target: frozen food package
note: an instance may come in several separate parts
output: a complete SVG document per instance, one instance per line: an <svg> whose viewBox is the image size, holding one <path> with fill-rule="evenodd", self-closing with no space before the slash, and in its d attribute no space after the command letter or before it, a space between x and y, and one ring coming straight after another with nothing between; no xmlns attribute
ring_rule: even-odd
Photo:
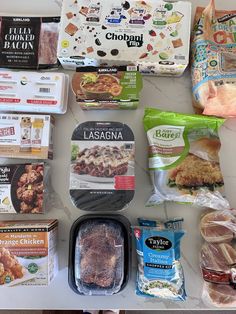
<svg viewBox="0 0 236 314"><path fill-rule="evenodd" d="M0 165L0 214L7 213L34 214L44 213L46 209L45 206L48 193L49 165L42 163L31 163L27 164L18 164Z"/></svg>
<svg viewBox="0 0 236 314"><path fill-rule="evenodd" d="M111 216L100 216L90 215L88 216L83 216L74 223L71 230L70 237L69 270L69 283L71 288L77 293L83 295L112 295L121 291L125 286L128 280L130 264L130 225L128 221L125 217L119 215Z"/></svg>
<svg viewBox="0 0 236 314"><path fill-rule="evenodd" d="M60 17L31 17L27 16L23 17L17 16L1 16L0 19L0 67L9 68L15 68L34 69L56 67L58 66L57 57L57 49Z"/></svg>
<svg viewBox="0 0 236 314"><path fill-rule="evenodd" d="M218 211L212 211L207 213L202 216L200 223L200 231L202 236L205 240L206 241L210 243L220 243L231 242L234 238L234 236L236 232L236 218L231 211L227 210L221 211L222 210Z"/></svg>
<svg viewBox="0 0 236 314"><path fill-rule="evenodd" d="M35 286L42 287L48 286L58 273L58 254L57 249L58 227L58 220L52 219L46 219L42 220L8 220L0 221L0 288L19 287L30 287Z"/></svg>
<svg viewBox="0 0 236 314"><path fill-rule="evenodd" d="M229 285L222 284L218 284L205 282L203 288L202 298L204 302L207 306L212 306L212 305L218 308L234 308L235 310L236 304L236 289L233 287Z"/></svg>
<svg viewBox="0 0 236 314"><path fill-rule="evenodd" d="M193 91L193 105L197 113L202 113L206 115L213 115L227 118L232 117L236 117L236 38L235 34L236 14L235 10L228 11L224 10L219 11L215 9L215 0L210 0L209 5L205 8L197 8L195 17L192 41L192 62L191 60Z"/></svg>
<svg viewBox="0 0 236 314"><path fill-rule="evenodd" d="M9 112L24 112L37 113L62 114L66 112L68 103L69 81L69 76L63 73L53 72L20 71L16 71L0 70L0 111Z"/></svg>
<svg viewBox="0 0 236 314"><path fill-rule="evenodd" d="M108 64L109 66L114 65L128 65L131 63L140 67L140 71L145 74L154 75L180 76L187 67L189 60L190 32L191 18L191 3L188 1L174 1L170 3L162 0L151 0L143 1L131 0L127 1L119 0L114 1L106 0L100 2L96 2L84 0L74 2L74 0L64 0L62 8L61 27L59 36L58 53L58 58L64 68L72 67L72 62L77 63L79 57L83 57L86 65L89 61L94 65Z"/></svg>
<svg viewBox="0 0 236 314"><path fill-rule="evenodd" d="M229 204L224 195L224 182L220 167L219 152L221 146L218 131L225 120L218 118L169 112L165 112L157 109L148 108L145 110L144 123L144 127L147 134L149 145L149 169L154 191L147 204L149 207L167 201L172 201L191 204L216 209L229 209Z"/></svg>
<svg viewBox="0 0 236 314"><path fill-rule="evenodd" d="M142 88L142 77L138 70L138 67L134 66L125 66L111 67L104 66L100 67L81 67L76 69L76 73L73 75L72 82L72 89L81 108L85 110L96 109L137 109L139 102L139 95Z"/></svg>
<svg viewBox="0 0 236 314"><path fill-rule="evenodd" d="M106 122L88 121L77 126L72 135L71 150L70 183L70 194L73 204L82 210L93 211L113 211L120 210L128 206L134 196L135 188L134 158L135 150L134 134L130 128L125 124L118 122Z"/></svg>
<svg viewBox="0 0 236 314"><path fill-rule="evenodd" d="M136 250L138 262L138 267L136 283L136 294L141 296L152 297L174 301L183 301L186 299L185 284L183 269L180 261L180 243L185 232L180 229L175 230L158 228L159 227L137 226L132 227L136 242Z"/></svg>

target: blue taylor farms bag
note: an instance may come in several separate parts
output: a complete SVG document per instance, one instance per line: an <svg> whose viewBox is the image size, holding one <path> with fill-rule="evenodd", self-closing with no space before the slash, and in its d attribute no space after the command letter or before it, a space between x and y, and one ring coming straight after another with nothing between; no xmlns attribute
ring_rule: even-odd
<svg viewBox="0 0 236 314"><path fill-rule="evenodd" d="M138 261L138 268L136 284L136 294L139 295L149 297L155 297L175 301L184 301L186 298L184 275L181 263L180 262L180 242L185 233L183 230L177 228L175 230L171 227L170 229L159 227L149 227L154 224L149 220L139 219L139 226L133 227L133 231L136 241L136 249ZM147 226L141 226L143 223Z"/></svg>

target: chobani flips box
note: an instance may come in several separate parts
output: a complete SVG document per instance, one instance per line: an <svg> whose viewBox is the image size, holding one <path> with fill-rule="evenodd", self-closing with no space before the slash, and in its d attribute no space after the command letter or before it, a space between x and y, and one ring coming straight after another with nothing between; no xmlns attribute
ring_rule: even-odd
<svg viewBox="0 0 236 314"><path fill-rule="evenodd" d="M53 147L52 136L54 124L54 119L49 115L41 115L19 114L0 114L0 157L16 158L33 159L41 159L41 160L53 158Z"/></svg>
<svg viewBox="0 0 236 314"><path fill-rule="evenodd" d="M161 0L135 1L114 1L104 0L99 2L86 0L77 1L71 0L64 0L62 12L61 27L59 35L58 52L58 57L64 67L66 68L65 58L71 61L73 58L82 57L111 65L126 64L132 62L139 66L140 71L145 74L162 75L173 75L180 76L188 65L189 57L190 25L191 15L191 3L186 1L168 2Z"/></svg>
<svg viewBox="0 0 236 314"><path fill-rule="evenodd" d="M58 220L39 220L37 221L0 221L0 286L4 287L21 286L47 286L57 274L58 270L57 240L58 226Z"/></svg>

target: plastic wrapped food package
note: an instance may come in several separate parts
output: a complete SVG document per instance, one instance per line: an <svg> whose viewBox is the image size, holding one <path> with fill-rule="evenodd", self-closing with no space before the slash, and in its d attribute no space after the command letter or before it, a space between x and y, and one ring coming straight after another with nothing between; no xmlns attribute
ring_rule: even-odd
<svg viewBox="0 0 236 314"><path fill-rule="evenodd" d="M74 223L71 232L70 263L69 276L69 283L72 289L77 293L83 295L110 295L118 293L124 287L127 282L129 273L130 254L129 223L126 218L119 216L95 216L84 216Z"/></svg>
<svg viewBox="0 0 236 314"><path fill-rule="evenodd" d="M57 55L57 48L60 17L34 17L26 16L22 17L16 16L1 16L0 21L1 40L0 45L0 66L8 68L19 68L32 69L56 67L58 66Z"/></svg>
<svg viewBox="0 0 236 314"><path fill-rule="evenodd" d="M235 84L236 80L236 48L234 28L236 11L227 11L225 10L219 11L215 9L215 0L210 0L209 5L205 8L197 8L195 17L193 34L192 49L192 72L193 94L193 105L197 113L202 113L206 115L212 115L224 117L236 117L236 88Z"/></svg>
<svg viewBox="0 0 236 314"><path fill-rule="evenodd" d="M134 159L135 149L134 136L132 130L125 124L118 122L100 122L88 121L77 126L72 135L71 150L70 190L71 199L74 205L82 210L93 211L101 210L112 211L120 210L128 206L134 196L135 186Z"/></svg>
<svg viewBox="0 0 236 314"><path fill-rule="evenodd" d="M220 167L219 159L220 141L218 133L220 126L224 123L223 119L170 112L166 112L156 109L149 108L145 109L144 124L145 129L149 143L149 169L154 189L147 205L151 206L159 204L165 201L172 201L208 207L216 209L225 209L229 208L229 204L224 195L224 182Z"/></svg>
<svg viewBox="0 0 236 314"><path fill-rule="evenodd" d="M139 219L140 226L134 226L133 231L136 241L136 248L138 263L138 267L136 283L136 291L137 295L149 297L155 297L175 301L184 301L186 298L184 274L180 260L180 241L184 234L181 223L182 219L170 222L170 220L164 229L166 222L158 222L145 219ZM156 224L159 227L152 227Z"/></svg>
<svg viewBox="0 0 236 314"><path fill-rule="evenodd" d="M214 211L204 214L200 223L200 230L203 237L207 242L204 243L201 250L200 259L200 265L204 282L202 298L207 305L213 305L220 308L223 307L234 307L236 303L236 250L234 238L235 238L236 224L235 210L225 210L223 211Z"/></svg>

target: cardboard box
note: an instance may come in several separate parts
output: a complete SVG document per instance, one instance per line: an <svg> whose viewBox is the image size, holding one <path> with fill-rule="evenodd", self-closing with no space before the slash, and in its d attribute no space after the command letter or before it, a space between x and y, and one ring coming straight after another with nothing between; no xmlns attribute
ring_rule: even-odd
<svg viewBox="0 0 236 314"><path fill-rule="evenodd" d="M186 1L168 2L161 0L135 1L116 1L116 3L106 0L97 3L84 0L78 1L68 0L64 0L62 9L61 26L59 35L58 54L59 61L66 59L70 60L81 57L94 61L103 64L113 65L128 64L131 62L139 66L140 71L145 74L178 76L182 74L189 62L189 49L191 18L191 3ZM66 62L61 64L67 69Z"/></svg>
<svg viewBox="0 0 236 314"><path fill-rule="evenodd" d="M42 73L44 72L21 71L17 72L0 70L0 110L10 112L50 113L61 114L65 113L67 109L69 84L69 76L63 73L51 72Z"/></svg>
<svg viewBox="0 0 236 314"><path fill-rule="evenodd" d="M16 158L33 159L53 159L53 149L52 136L54 124L54 120L51 116L47 115L14 114L0 114L0 157Z"/></svg>
<svg viewBox="0 0 236 314"><path fill-rule="evenodd" d="M48 286L58 272L57 238L58 228L58 220L39 220L37 221L0 221L0 286L4 287L21 286Z"/></svg>
<svg viewBox="0 0 236 314"><path fill-rule="evenodd" d="M18 164L0 165L0 213L7 213L34 214L40 214L45 212L45 203L47 186L48 182L48 178L49 166L43 163L31 163L27 164Z"/></svg>

